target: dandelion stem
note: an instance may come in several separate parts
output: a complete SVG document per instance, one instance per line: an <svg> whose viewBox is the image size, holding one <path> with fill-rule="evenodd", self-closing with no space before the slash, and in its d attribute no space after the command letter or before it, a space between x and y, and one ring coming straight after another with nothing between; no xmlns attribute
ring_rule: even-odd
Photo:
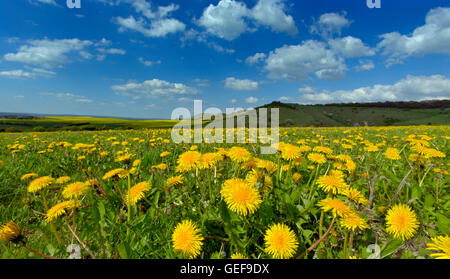
<svg viewBox="0 0 450 279"><path fill-rule="evenodd" d="M130 202L131 194L130 196L131 180L130 174L128 171L127 178L127 184L128 188L127 201L127 218L128 224L130 224L131 218ZM127 228L127 237L129 234L129 225Z"/></svg>
<svg viewBox="0 0 450 279"><path fill-rule="evenodd" d="M51 221L49 222L53 233L55 236L57 240L58 244L61 244L62 242L60 238L58 232L57 234L56 228L53 222L54 221ZM46 198L45 193L42 194L44 206L47 212L48 212L48 206Z"/></svg>
<svg viewBox="0 0 450 279"><path fill-rule="evenodd" d="M352 256L353 241L354 237L354 233L353 230L350 234L349 245L348 250L349 256Z"/></svg>
<svg viewBox="0 0 450 279"><path fill-rule="evenodd" d="M23 247L29 251L30 252L36 255L46 259L58 259L56 258L51 256L45 255L27 246L23 243Z"/></svg>
<svg viewBox="0 0 450 279"><path fill-rule="evenodd" d="M83 247L88 253L92 259L95 259L94 255L92 253L83 241L81 241L81 240L69 224L70 223L66 222L67 227L68 227L72 234L75 238Z"/></svg>
<svg viewBox="0 0 450 279"><path fill-rule="evenodd" d="M348 237L348 230L346 230L345 235L344 243L343 252L343 259L347 259L347 253Z"/></svg>
<svg viewBox="0 0 450 279"><path fill-rule="evenodd" d="M319 225L319 238L323 237L322 236L322 229L324 217L324 211L321 211L321 213Z"/></svg>
<svg viewBox="0 0 450 279"><path fill-rule="evenodd" d="M333 218L331 223L329 227L323 236L318 240L310 247L297 257L297 259L303 259L307 253L308 253L315 249L328 235L331 231L335 223L335 218Z"/></svg>
<svg viewBox="0 0 450 279"><path fill-rule="evenodd" d="M319 171L319 166L321 165L317 164L316 171L315 170L314 180L311 185L310 188L310 192L308 196L308 200L311 200L312 195L316 180L317 180L318 173Z"/></svg>

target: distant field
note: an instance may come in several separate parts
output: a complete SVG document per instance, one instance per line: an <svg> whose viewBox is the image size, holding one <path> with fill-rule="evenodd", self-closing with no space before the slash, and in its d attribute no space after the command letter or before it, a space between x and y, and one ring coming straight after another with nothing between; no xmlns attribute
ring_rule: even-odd
<svg viewBox="0 0 450 279"><path fill-rule="evenodd" d="M31 131L44 131L67 130L77 131L80 130L98 130L121 129L161 128L171 128L179 121L175 120L136 120L112 118L79 117L42 117L44 118L28 119L0 119L0 131L12 132Z"/></svg>

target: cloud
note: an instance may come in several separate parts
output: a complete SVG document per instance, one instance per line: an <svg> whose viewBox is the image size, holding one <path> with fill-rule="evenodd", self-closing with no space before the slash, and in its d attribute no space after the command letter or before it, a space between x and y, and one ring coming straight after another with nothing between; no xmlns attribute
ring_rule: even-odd
<svg viewBox="0 0 450 279"><path fill-rule="evenodd" d="M195 22L200 26L205 28L208 33L217 37L230 41L235 39L245 32L255 31L258 29L249 27L249 22L257 26L259 25L269 27L276 32L285 32L289 34L294 35L298 33L295 23L292 16L286 14L286 8L284 4L284 0L259 0L255 6L251 9L247 8L245 2L230 0L222 0L216 5L210 4L203 12L202 16Z"/></svg>
<svg viewBox="0 0 450 279"><path fill-rule="evenodd" d="M331 92L325 91L318 93L311 93L303 94L300 98L301 101L307 103L355 102L395 101L417 101L435 99L450 99L450 78L441 75L423 76L409 76L392 85L384 85L378 84L371 86L358 88L353 90L340 90Z"/></svg>
<svg viewBox="0 0 450 279"><path fill-rule="evenodd" d="M359 63L361 63L357 66L355 66L355 70L358 71L367 71L371 70L375 68L373 61L369 60L360 60Z"/></svg>
<svg viewBox="0 0 450 279"><path fill-rule="evenodd" d="M387 33L380 36L383 40L377 46L382 49L384 55L388 56L387 62L388 66L398 63L402 63L402 60L410 56L418 56L428 54L443 54L450 55L450 8L440 8L431 9L427 14L425 21L425 25L419 27L414 30L412 34L407 35L403 35L398 32Z"/></svg>
<svg viewBox="0 0 450 279"><path fill-rule="evenodd" d="M146 26L149 24L142 18L138 18L138 21L131 15L127 18L117 17L116 22L120 25L119 32L124 32L127 30L131 30L136 31L142 34L147 37L163 37L171 33L175 33L179 31L183 31L185 28L185 24L175 19L162 19L150 22L148 29Z"/></svg>
<svg viewBox="0 0 450 279"><path fill-rule="evenodd" d="M33 68L28 71L25 71L20 69L18 70L0 71L0 76L3 77L14 79L33 79L39 77L45 77L49 78L54 76L56 73L52 71L47 70L38 68Z"/></svg>
<svg viewBox="0 0 450 279"><path fill-rule="evenodd" d="M256 103L258 102L258 98L252 96L245 99L246 104L247 103L251 104Z"/></svg>
<svg viewBox="0 0 450 279"><path fill-rule="evenodd" d="M129 82L125 84L121 85L115 85L111 88L117 93L127 96L132 96L136 99L143 97L172 96L170 95L193 95L198 93L198 90L192 87L187 86L181 83L173 83L157 79L153 79L151 80L147 80L141 83L135 82Z"/></svg>
<svg viewBox="0 0 450 279"><path fill-rule="evenodd" d="M121 16L115 18L116 23L120 25L119 32L124 32L127 30L137 31L147 37L164 37L169 34L178 32L184 30L186 25L180 21L176 19L168 17L171 13L179 9L178 5L171 4L168 6L159 6L156 12L152 11L151 3L144 0L128 0L123 1L132 5L137 13L142 14L137 19L131 14L128 18L119 17Z"/></svg>
<svg viewBox="0 0 450 279"><path fill-rule="evenodd" d="M216 51L222 53L227 53L231 54L235 52L235 50L233 49L226 48L222 46L215 42L209 41L206 35L206 32L200 32L194 29L190 29L184 33L184 36L180 39L182 42L182 46L184 46L187 42L192 41L196 41L200 43L203 43L208 47L215 50Z"/></svg>
<svg viewBox="0 0 450 279"><path fill-rule="evenodd" d="M231 89L241 91L251 91L258 90L259 86L258 82L245 79L240 80L233 77L228 77L225 81L225 87Z"/></svg>
<svg viewBox="0 0 450 279"><path fill-rule="evenodd" d="M220 38L228 40L234 40L243 33L247 31L248 27L244 19L250 12L244 3L232 0L222 0L215 6L211 3L204 11L197 23L200 26L204 27L208 33L212 34Z"/></svg>
<svg viewBox="0 0 450 279"><path fill-rule="evenodd" d="M103 48L97 48L97 52L98 51L102 53L108 54L112 54L125 55L126 53L126 51L122 49L112 48L107 49Z"/></svg>
<svg viewBox="0 0 450 279"><path fill-rule="evenodd" d="M312 87L308 86L304 86L306 87L300 88L297 90L301 93L314 93L315 91Z"/></svg>
<svg viewBox="0 0 450 279"><path fill-rule="evenodd" d="M366 56L371 56L375 55L375 50L374 50L367 46L359 39L351 36L330 40L329 43L331 49L345 57L350 58Z"/></svg>
<svg viewBox="0 0 450 279"><path fill-rule="evenodd" d="M310 73L314 73L319 79L336 80L344 77L347 69L344 59L328 48L324 43L312 40L308 40L299 45L287 45L270 52L270 53L265 61L264 69L270 74L267 75L271 78L282 78L296 80L302 80L307 79Z"/></svg>
<svg viewBox="0 0 450 279"><path fill-rule="evenodd" d="M139 57L138 60L139 62L148 67L149 67L155 64L161 64L161 60L155 61L151 61L143 59L145 58Z"/></svg>
<svg viewBox="0 0 450 279"><path fill-rule="evenodd" d="M286 9L285 5L283 0L259 0L257 4L253 8L250 12L251 18L261 25L268 26L275 32L285 32L291 35L295 35L299 32L295 24L293 17L285 13Z"/></svg>
<svg viewBox="0 0 450 279"><path fill-rule="evenodd" d="M320 16L318 21L313 24L310 28L310 32L313 34L317 34L325 38L329 38L336 34L340 35L343 28L350 26L352 22L346 18L346 12L343 12L342 15L337 13L327 13Z"/></svg>
<svg viewBox="0 0 450 279"><path fill-rule="evenodd" d="M44 96L48 96L53 97L59 100L67 102L87 103L91 103L94 101L91 99L89 99L83 96L78 95L70 93L58 93L48 92L40 93L40 95Z"/></svg>
<svg viewBox="0 0 450 279"><path fill-rule="evenodd" d="M210 80L197 78L193 80L197 85L197 86L204 87L208 87L210 86L210 82L208 81Z"/></svg>
<svg viewBox="0 0 450 279"><path fill-rule="evenodd" d="M8 61L19 62L27 64L37 65L46 68L53 68L60 67L64 64L70 63L71 61L68 57L69 54L77 53L81 56L83 56L83 50L87 47L93 44L91 41L75 39L60 39L51 40L47 39L39 40L29 40L27 44L20 47L17 53L7 53L3 58Z"/></svg>
<svg viewBox="0 0 450 279"><path fill-rule="evenodd" d="M292 98L284 96L283 96L279 98L279 101L288 101L292 100Z"/></svg>
<svg viewBox="0 0 450 279"><path fill-rule="evenodd" d="M11 70L9 71L0 71L0 76L3 77L15 79L22 78L26 78L30 79L34 77L34 76L31 72L27 72L22 70Z"/></svg>
<svg viewBox="0 0 450 279"><path fill-rule="evenodd" d="M54 1L56 0L35 0L32 2L30 3L35 3L37 2L45 4L49 4L54 6L58 6L58 4Z"/></svg>
<svg viewBox="0 0 450 279"><path fill-rule="evenodd" d="M256 54L247 58L246 58L245 62L249 65L253 65L258 63L264 61L265 57L266 59L266 54L262 53L256 53Z"/></svg>

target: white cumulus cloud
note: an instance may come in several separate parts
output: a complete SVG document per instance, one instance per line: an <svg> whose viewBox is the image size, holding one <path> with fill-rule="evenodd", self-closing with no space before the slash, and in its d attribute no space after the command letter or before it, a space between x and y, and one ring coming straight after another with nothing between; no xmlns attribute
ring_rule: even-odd
<svg viewBox="0 0 450 279"><path fill-rule="evenodd" d="M172 95L190 95L197 94L198 90L194 88L181 83L174 83L162 80L156 79L148 80L141 83L137 82L129 82L125 84L121 85L115 85L111 88L116 92L120 94L133 97L137 99L143 97L169 96Z"/></svg>
<svg viewBox="0 0 450 279"><path fill-rule="evenodd" d="M336 34L340 35L343 28L350 26L352 22L346 18L346 14L344 11L343 14L334 13L330 13L322 14L319 18L319 20L314 23L310 28L311 33L320 35L325 38L331 37Z"/></svg>
<svg viewBox="0 0 450 279"><path fill-rule="evenodd" d="M424 25L417 28L410 34L401 34L398 32L393 32L381 35L382 40L377 46L383 50L383 54L389 57L387 61L388 65L397 63L401 63L403 59L409 56L418 56L428 54L443 54L450 55L450 8L440 8L431 9L427 14Z"/></svg>
<svg viewBox="0 0 450 279"><path fill-rule="evenodd" d="M281 78L297 80L303 80L307 78L310 73L314 73L318 78L330 80L335 80L344 77L347 69L344 59L328 48L324 43L312 40L308 40L298 45L287 45L270 52L267 59L266 58L264 69L269 72L269 77L274 78Z"/></svg>
<svg viewBox="0 0 450 279"><path fill-rule="evenodd" d="M4 59L8 61L20 62L22 63L36 65L47 68L53 68L60 67L64 64L70 63L71 60L67 57L70 53L77 53L83 57L83 50L94 43L90 42L92 41L75 39L59 39L51 40L47 39L39 40L29 40L27 44L20 47L16 53L8 53L4 55Z"/></svg>
<svg viewBox="0 0 450 279"><path fill-rule="evenodd" d="M303 94L300 98L302 102L311 103L349 102L359 102L390 101L399 101L404 100L417 101L435 99L450 99L450 78L441 75L423 76L409 76L391 85L378 84L371 86L363 87L352 90L325 91L318 93L309 93Z"/></svg>
<svg viewBox="0 0 450 279"><path fill-rule="evenodd" d="M258 90L259 86L258 82L247 79L237 79L233 77L228 77L225 81L225 87L231 89L241 91L251 91Z"/></svg>

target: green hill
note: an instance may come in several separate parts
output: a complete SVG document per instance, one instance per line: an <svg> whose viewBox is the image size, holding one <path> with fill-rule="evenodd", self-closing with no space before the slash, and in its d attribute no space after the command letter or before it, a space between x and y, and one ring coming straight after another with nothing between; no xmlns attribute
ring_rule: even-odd
<svg viewBox="0 0 450 279"><path fill-rule="evenodd" d="M406 125L448 125L450 122L449 110L450 112L450 101L445 100L439 101L415 102L396 102L374 103L339 104L319 105L305 105L273 102L258 108L280 108L280 126L386 126L393 125L397 126Z"/></svg>

